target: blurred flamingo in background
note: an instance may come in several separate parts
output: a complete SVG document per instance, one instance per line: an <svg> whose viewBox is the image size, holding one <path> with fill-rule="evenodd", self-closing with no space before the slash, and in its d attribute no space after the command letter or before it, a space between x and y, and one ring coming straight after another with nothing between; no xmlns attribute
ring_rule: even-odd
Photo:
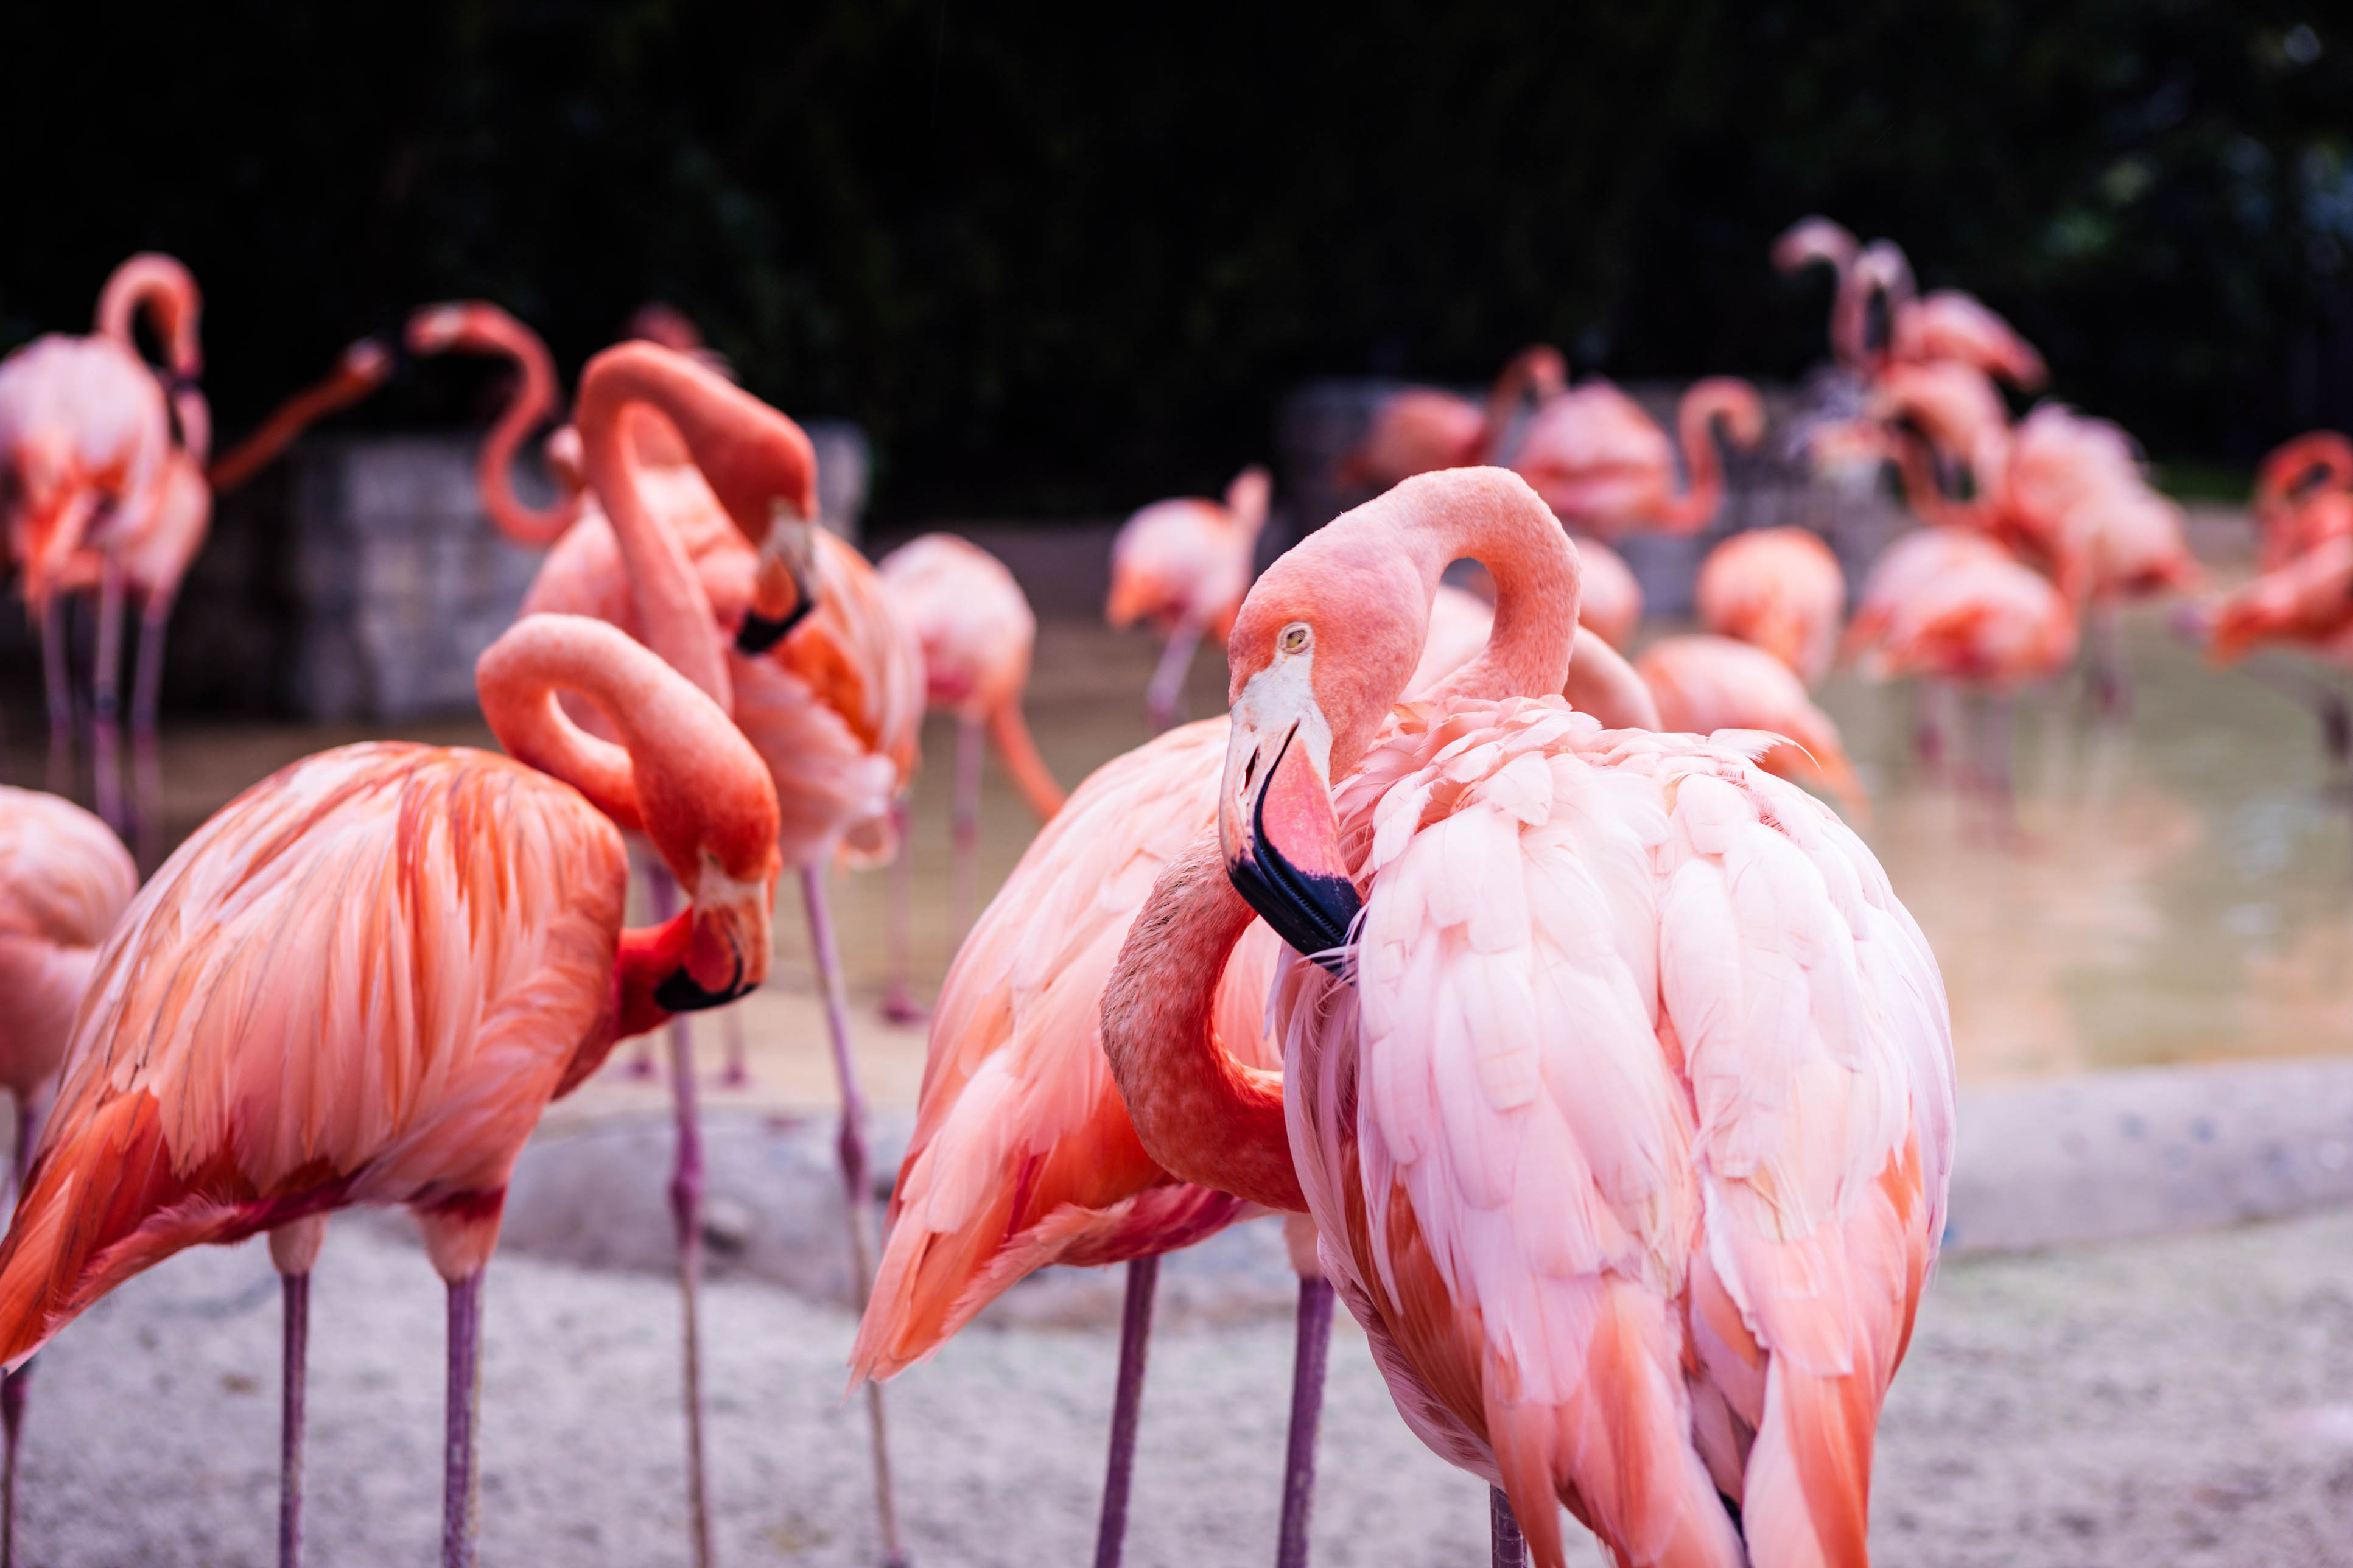
<svg viewBox="0 0 2353 1568"><path fill-rule="evenodd" d="M2189 630L2201 637L2213 663L2228 666L2263 647L2282 647L2340 668L2353 666L2353 534L2340 534L2316 544L2210 605L2197 608L2187 616ZM2353 769L2353 716L2342 689L2326 680L2288 678L2281 682L2314 709L2333 781L2341 785Z"/></svg>
<svg viewBox="0 0 2353 1568"><path fill-rule="evenodd" d="M1550 514L1510 475L1464 469L1420 477L1309 537L1261 578L1231 636L1234 707L1216 837L1201 834L1159 879L1113 969L1102 1013L1104 1049L1145 1152L1175 1176L1315 1219L1324 1268L1368 1334L1401 1415L1435 1452L1498 1486L1497 1547L1525 1533L1543 1568L1564 1562L1556 1503L1566 1503L1620 1563L1863 1562L1873 1428L1939 1243L1952 1152L1954 1068L1936 960L1867 849L1827 809L1725 747L1596 728L1556 701L1576 627L1576 563ZM1487 563L1500 587L1496 634L1484 654L1421 702L1392 715L1440 571L1466 553ZM1215 1026L1218 977L1256 913L1312 963L1284 958L1269 1012L1285 1047L1281 1076L1233 1058ZM1790 1004L1767 1015L1741 999L1763 984Z"/></svg>
<svg viewBox="0 0 2353 1568"><path fill-rule="evenodd" d="M1920 297L1907 257L1893 241L1882 239L1862 246L1849 230L1818 215L1799 220L1776 240L1770 255L1776 268L1788 275L1817 264L1829 265L1837 279L1830 331L1834 362L1846 372L1872 378L1894 363L1957 362L1999 377L2027 392L2040 387L2048 376L2042 355L2001 317L1964 290L1946 289Z"/></svg>
<svg viewBox="0 0 2353 1568"><path fill-rule="evenodd" d="M2320 430L2297 437L2269 453L2260 466L2251 506L2261 537L2259 565L2267 572L2284 565L2317 544L2353 533L2353 440L2336 431Z"/></svg>
<svg viewBox="0 0 2353 1568"><path fill-rule="evenodd" d="M254 786L201 827L142 893L100 955L58 1095L0 1253L0 1358L14 1369L110 1289L182 1248L268 1232L286 1279L286 1471L281 1498L280 1562L300 1558L300 1455L309 1269L328 1211L357 1203L410 1205L450 1299L444 1563L473 1563L481 1286L512 1168L544 1106L592 1074L618 1036L651 1028L674 1011L722 1004L761 982L769 963L769 906L779 868L774 793L757 756L713 703L654 656L594 621L553 617L522 622L483 655L478 677L486 716L514 760L460 748L367 743L308 757ZM627 867L618 826L646 833L691 900L690 910L649 930L622 931ZM579 732L553 701L559 689L594 701L624 742L616 748Z"/></svg>
<svg viewBox="0 0 2353 1568"><path fill-rule="evenodd" d="M137 871L119 838L100 819L56 795L0 785L0 994L8 999L0 1015L0 1084L8 1089L16 1108L11 1173L14 1185L20 1190L36 1138L41 1102L56 1077L101 944L138 888ZM28 1364L0 1379L0 1566L15 1563L15 1499L18 1440L30 1368Z"/></svg>
<svg viewBox="0 0 2353 1568"><path fill-rule="evenodd" d="M1410 386L1389 395L1375 408L1367 432L1335 469L1335 482L1345 489L1384 489L1417 473L1493 461L1501 455L1521 405L1532 397L1538 405L1566 389L1567 366L1557 350L1542 343L1525 348L1508 362L1493 384L1484 405L1454 393L1429 386Z"/></svg>
<svg viewBox="0 0 2353 1568"><path fill-rule="evenodd" d="M1584 572L1585 595L1580 613L1580 626L1589 630L1610 647L1621 651L1627 647L1643 616L1644 599L1639 582L1623 558L1613 548L1588 535L1575 540Z"/></svg>
<svg viewBox="0 0 2353 1568"><path fill-rule="evenodd" d="M1771 652L1746 642L1720 636L1678 636L1654 641L1638 657L1634 667L1657 703L1662 731L1709 736L1720 731L1762 731L1765 739L1785 738L1753 753L1757 763L1778 776L1831 794L1852 821L1867 826L1871 816L1868 794L1854 772L1834 721L1810 700L1801 679Z"/></svg>
<svg viewBox="0 0 2353 1568"><path fill-rule="evenodd" d="M875 567L887 594L921 647L927 707L956 715L958 737L952 810L953 874L952 927L960 936L973 918L976 890L983 735L993 742L1007 773L1041 823L1050 820L1064 802L1063 792L1039 756L1021 707L1035 646L1036 619L1020 587L1000 561L970 542L951 534L933 533L914 539L882 559ZM892 869L892 976L883 1005L885 1016L904 1023L923 1016L908 988L912 882L909 829L903 795L898 807L898 849Z"/></svg>
<svg viewBox="0 0 2353 1568"><path fill-rule="evenodd" d="M1609 539L1640 528L1689 534L1707 525L1721 507L1725 488L1723 468L1715 447L1717 422L1724 421L1732 443L1743 451L1754 447L1764 434L1764 408L1754 388L1737 378L1711 376L1688 387L1679 405L1678 427L1689 476L1688 487L1677 489L1673 447L1655 420L1627 395L1607 380L1592 379L1543 403L1531 421L1511 463L1571 531Z"/></svg>
<svg viewBox="0 0 2353 1568"><path fill-rule="evenodd" d="M1155 734L1175 721L1192 658L1203 636L1223 637L1252 578L1256 542L1268 516L1271 482L1266 468L1252 464L1231 481L1222 504L1198 497L1156 501L1134 513L1122 526L1113 542L1106 621L1115 631L1149 619L1166 645L1145 695L1146 721Z"/></svg>
<svg viewBox="0 0 2353 1568"><path fill-rule="evenodd" d="M1815 532L1798 527L1776 527L1736 533L1713 549L1702 563L1695 584L1695 605L1701 625L1709 632L1757 646L1777 658L1810 687L1826 676L1837 655L1846 595L1845 578L1835 555Z"/></svg>

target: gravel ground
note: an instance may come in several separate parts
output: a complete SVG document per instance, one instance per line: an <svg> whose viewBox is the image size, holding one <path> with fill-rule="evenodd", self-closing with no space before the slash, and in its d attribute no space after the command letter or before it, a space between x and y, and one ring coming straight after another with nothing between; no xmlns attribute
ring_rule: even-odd
<svg viewBox="0 0 2353 1568"><path fill-rule="evenodd" d="M1885 1419L1874 1523L1882 1564L2295 1565L2353 1562L2353 1210L2268 1226L1947 1267L1938 1281ZM274 1552L277 1313L267 1255L253 1246L187 1254L129 1285L72 1328L41 1359L31 1395L22 1485L24 1559L31 1565L266 1563ZM659 1278L505 1257L491 1270L485 1395L484 1560L489 1563L659 1564L684 1563L672 1289ZM906 1532L923 1568L1084 1562L1089 1554L1114 1344L1107 1331L1024 1327L976 1330L891 1390ZM419 1253L389 1227L339 1221L314 1285L309 1542L320 1566L430 1563L438 1527L443 1299ZM869 1564L875 1558L860 1405L839 1400L849 1318L760 1284L722 1283L707 1295L720 1547L728 1563ZM1287 1320L1265 1318L1167 1331L1153 1348L1129 1560L1140 1567L1259 1562L1271 1555L1291 1340ZM1326 1568L1483 1563L1482 1489L1421 1451L1391 1410L1358 1335L1343 1324L1327 1408L1314 1553Z"/></svg>

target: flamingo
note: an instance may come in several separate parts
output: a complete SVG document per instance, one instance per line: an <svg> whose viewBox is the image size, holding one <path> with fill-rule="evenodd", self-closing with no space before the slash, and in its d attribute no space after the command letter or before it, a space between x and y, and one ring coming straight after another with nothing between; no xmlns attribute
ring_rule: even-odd
<svg viewBox="0 0 2353 1568"><path fill-rule="evenodd" d="M1776 658L1810 687L1820 682L1835 660L1846 599L1845 578L1835 556L1817 534L1801 527L1775 527L1736 533L1710 552L1696 576L1695 599L1699 620L1707 631L1757 646Z"/></svg>
<svg viewBox="0 0 2353 1568"><path fill-rule="evenodd" d="M1695 532L1714 519L1724 499L1724 474L1715 446L1716 421L1724 421L1736 447L1752 449L1765 431L1762 404L1753 387L1734 377L1709 377L1690 385L1678 406L1678 428L1690 476L1688 489L1676 489L1672 447L1654 418L1608 380L1592 379L1542 404L1532 419L1512 464L1571 531L1611 539L1632 529L1654 529L1675 533Z"/></svg>
<svg viewBox="0 0 2353 1568"><path fill-rule="evenodd" d="M1557 1499L1623 1563L1862 1563L1873 1430L1937 1248L1951 1162L1954 1089L1948 1020L1934 956L1866 847L1825 807L1720 742L1606 731L1550 698L1570 664L1577 566L1536 495L1507 473L1461 469L1410 480L1294 547L1252 588L1229 642L1234 707L1218 819L1162 877L1132 928L1103 998L1103 1047L1145 1149L1173 1175L1315 1220L1323 1268L1368 1335L1401 1413L1435 1452L1498 1485L1498 1546L1512 1523L1543 1568L1563 1563ZM1500 587L1495 633L1485 653L1419 704L1393 715L1440 569L1465 553L1487 563ZM1280 1075L1232 1058L1210 1026L1214 979L1255 912L1291 944L1269 1007L1285 1052Z"/></svg>
<svg viewBox="0 0 2353 1568"><path fill-rule="evenodd" d="M1036 634L1036 619L1018 584L1000 561L964 538L934 532L909 542L878 563L876 574L921 647L927 707L955 713L958 735L952 824L955 863L951 921L959 933L970 924L976 889L981 752L984 735L994 742L1007 773L1041 823L1052 819L1065 795L1039 753L1023 715L1022 694L1030 668ZM887 1018L906 1023L923 1016L908 991L908 952L912 873L903 797L900 805L892 892L892 976L882 1008Z"/></svg>
<svg viewBox="0 0 2353 1568"><path fill-rule="evenodd" d="M511 755L388 742L344 747L298 761L247 792L200 827L142 892L99 954L57 1100L0 1251L0 1357L12 1370L121 1281L187 1247L268 1233L286 1281L285 1437L280 1560L300 1558L301 1451L309 1268L327 1212L358 1203L409 1205L448 1292L448 1398L443 1562L453 1568L474 1562L481 1287L512 1168L544 1106L592 1074L616 1041L683 1010L721 1005L762 982L770 960L769 909L780 867L775 793L753 748L694 685L612 628L577 617L538 617L509 629L477 665L485 715ZM649 930L622 931L627 874L620 828L645 833L691 900L688 910ZM553 700L559 689L595 702L623 739L617 749L580 732Z"/></svg>
<svg viewBox="0 0 2353 1568"><path fill-rule="evenodd" d="M1252 578L1256 541L1268 515L1271 480L1266 469L1255 464L1242 470L1229 487L1222 504L1198 497L1169 500L1149 504L1127 519L1113 540L1106 621L1116 631L1148 617L1165 640L1163 654L1148 686L1145 699L1147 723L1155 734L1174 721L1194 653L1205 633L1222 637Z"/></svg>
<svg viewBox="0 0 2353 1568"><path fill-rule="evenodd" d="M1502 451L1513 420L1524 400L1533 397L1539 405L1566 389L1567 366L1557 350L1543 343L1523 349L1501 371L1483 406L1469 398L1434 387L1410 386L1387 395L1375 410L1367 432L1337 466L1334 479L1343 489L1385 489L1413 474L1493 460Z"/></svg>
<svg viewBox="0 0 2353 1568"><path fill-rule="evenodd" d="M346 346L326 375L280 402L242 441L207 464L204 477L216 496L232 491L262 471L314 424L366 398L391 378L396 364L395 353L381 341L366 337Z"/></svg>
<svg viewBox="0 0 2353 1568"><path fill-rule="evenodd" d="M2251 505L2261 537L2260 567L2267 572L2282 567L2316 544L2353 533L2353 440L2337 432L2320 429L2295 438L2268 453L2260 467Z"/></svg>
<svg viewBox="0 0 2353 1568"><path fill-rule="evenodd" d="M1770 255L1777 268L1788 275L1820 262L1830 266L1838 280L1831 321L1832 357L1842 369L1869 376L1890 363L1958 362L2000 377L2025 391L2036 390L2048 377L2042 355L2002 318L1968 292L1947 289L1919 296L1907 258L1899 247L1883 238L1862 247L1850 232L1828 218L1812 216L1800 220L1777 239ZM1882 321L1873 322L1874 306L1884 314Z"/></svg>
<svg viewBox="0 0 2353 1568"><path fill-rule="evenodd" d="M1229 726L1223 717L1176 727L1098 769L1041 831L959 949L934 1010L916 1125L892 1199L887 1243L851 1357L854 1379L887 1379L926 1358L1018 1279L1047 1265L1128 1265L1110 1458L1096 1562L1104 1568L1119 1562L1158 1258L1243 1218L1242 1206L1222 1193L1174 1182L1145 1155L1107 1072L1098 1029L1104 980L1154 880L1191 839L1214 826L1219 765ZM1294 1232L1293 1256L1301 1276L1299 1340L1278 1563L1303 1565L1332 1292ZM1279 942L1261 925L1242 940L1218 983L1217 1027L1229 1053L1270 1070L1280 1061L1260 1022ZM1658 723L1650 694L1621 657L1581 626L1565 688L1571 700L1612 727ZM1440 586L1423 663L1408 692L1442 679L1484 647L1493 612L1473 594Z"/></svg>
<svg viewBox="0 0 2353 1568"><path fill-rule="evenodd" d="M2276 645L2301 651L2328 665L2353 666L2353 534L2339 534L2316 543L2197 613L2191 629L2203 636L2210 660L2228 667L2260 647ZM2331 772L2340 783L2353 761L2353 718L2343 693L2329 684L2299 681L2295 692L2314 706Z"/></svg>
<svg viewBox="0 0 2353 1568"><path fill-rule="evenodd" d="M1854 823L1868 824L1870 799L1853 769L1834 721L1812 702L1800 678L1772 653L1746 642L1718 636L1683 636L1662 638L1645 648L1634 667L1658 704L1662 730L1710 735L1726 729L1766 732L1777 742L1754 755L1758 766L1792 782L1830 792Z"/></svg>
<svg viewBox="0 0 2353 1568"><path fill-rule="evenodd" d="M1583 569L1587 595L1580 623L1615 650L1624 651L1641 620L1645 602L1639 582L1621 555L1607 544L1587 534L1576 541Z"/></svg>
<svg viewBox="0 0 2353 1568"><path fill-rule="evenodd" d="M55 1079L101 943L132 897L139 880L131 858L113 831L94 816L53 795L0 785L0 993L10 999L0 1025L0 1085L8 1089L16 1109L11 1177L20 1188L35 1140L41 1095ZM0 1458L0 1566L15 1563L14 1509L17 1450L30 1366L0 1380L0 1439L5 1439L5 1457Z"/></svg>

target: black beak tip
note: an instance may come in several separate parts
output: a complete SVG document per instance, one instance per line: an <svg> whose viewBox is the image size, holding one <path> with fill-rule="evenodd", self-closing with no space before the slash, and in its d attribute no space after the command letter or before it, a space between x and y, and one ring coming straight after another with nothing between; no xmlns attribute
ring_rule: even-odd
<svg viewBox="0 0 2353 1568"><path fill-rule="evenodd" d="M1344 878L1302 873L1261 840L1259 847L1264 860L1247 855L1228 863L1229 879L1244 899L1285 942L1336 976L1346 978L1345 952L1361 902L1352 883Z"/></svg>
<svg viewBox="0 0 2353 1568"><path fill-rule="evenodd" d="M736 1001L749 989L742 982L742 966L739 960L734 977L728 985L718 991L707 990L696 981L683 966L669 974L655 990L654 1000L663 1010L673 1015L711 1009Z"/></svg>
<svg viewBox="0 0 2353 1568"><path fill-rule="evenodd" d="M753 612L747 612L735 637L735 646L738 651L747 656L756 657L767 653L805 618L812 607L811 602L806 599L783 619L770 619Z"/></svg>

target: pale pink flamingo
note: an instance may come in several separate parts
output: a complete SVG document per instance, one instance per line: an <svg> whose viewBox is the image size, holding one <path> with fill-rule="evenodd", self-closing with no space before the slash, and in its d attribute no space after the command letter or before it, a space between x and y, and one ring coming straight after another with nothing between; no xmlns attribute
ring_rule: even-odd
<svg viewBox="0 0 2353 1568"><path fill-rule="evenodd" d="M1708 632L1750 643L1774 655L1809 687L1820 683L1836 658L1845 607L1846 583L1835 555L1815 532L1798 527L1776 527L1736 533L1709 552L1695 580L1695 605L1701 625Z"/></svg>
<svg viewBox="0 0 2353 1568"><path fill-rule="evenodd" d="M960 949L934 1009L917 1122L892 1200L890 1233L851 1361L856 1378L889 1378L927 1357L1011 1285L1046 1265L1128 1265L1113 1432L1096 1562L1104 1568L1119 1562L1158 1258L1242 1217L1242 1206L1227 1194L1174 1182L1145 1155L1107 1071L1098 1028L1103 982L1154 880L1192 838L1212 827L1229 721L1221 717L1179 727L1114 760L1084 781L1033 842ZM1278 1563L1303 1565L1332 1292L1294 1244L1302 1278L1292 1424ZM1280 1058L1260 1029L1277 940L1261 925L1237 949L1218 984L1217 1029L1230 1055L1271 1070ZM1630 666L1582 627L1566 684L1571 700L1610 724L1656 725L1656 708ZM1476 595L1440 585L1419 681L1440 679L1483 648L1493 613Z"/></svg>
<svg viewBox="0 0 2353 1568"><path fill-rule="evenodd" d="M406 1205L417 1215L429 1259L448 1285L449 1368L443 1562L473 1563L481 1286L512 1168L544 1106L594 1072L618 1037L652 1028L675 1011L720 1005L762 981L770 959L769 908L780 868L773 787L751 746L693 685L613 629L576 617L546 617L511 628L477 667L485 715L513 759L464 749L385 743L347 747L298 762L250 789L198 829L141 893L100 954L51 1112L0 1255L0 1359L14 1369L111 1289L184 1247L268 1232L285 1280L287 1373L280 1560L299 1558L302 1396L309 1272L329 1211L354 1204ZM647 931L621 929L628 870L619 828L645 833L691 898L689 910ZM580 732L554 701L558 690L593 701L623 738L618 749Z"/></svg>
<svg viewBox="0 0 2353 1568"><path fill-rule="evenodd" d="M1612 540L1625 531L1646 529L1688 534L1704 527L1722 507L1725 477L1715 445L1717 423L1722 420L1735 447L1753 448L1765 431L1762 404L1752 385L1733 377L1709 377L1691 384L1680 401L1677 424L1690 483L1678 489L1672 445L1656 421L1631 398L1609 381L1593 378L1542 404L1532 419L1510 466L1532 485L1569 531Z"/></svg>
<svg viewBox="0 0 2353 1568"><path fill-rule="evenodd" d="M2284 566L2319 542L2353 534L2353 440L2337 432L2320 429L2292 439L2267 455L2260 467L2251 506L2261 536L2260 566L2266 572Z"/></svg>
<svg viewBox="0 0 2353 1568"><path fill-rule="evenodd" d="M2353 668L2353 531L2326 538L2191 615L2189 628L2204 640L2210 659L2227 667L2263 647L2283 647L2339 668ZM2283 676L2274 679L2315 709L2333 781L2341 784L2353 760L2353 716L2343 691L2332 683Z"/></svg>
<svg viewBox="0 0 2353 1568"><path fill-rule="evenodd" d="M1429 386L1409 386L1389 395L1376 407L1366 435L1335 468L1334 479L1343 489L1385 489L1417 473L1493 461L1501 455L1513 421L1523 403L1533 397L1538 405L1566 389L1567 366L1557 350L1537 343L1522 350L1501 371L1483 405L1461 395Z"/></svg>
<svg viewBox="0 0 2353 1568"><path fill-rule="evenodd" d="M1148 619L1164 640L1164 652L1145 693L1146 721L1155 734L1175 721L1193 656L1204 635L1223 637L1252 577L1256 542L1268 515L1271 481L1266 468L1252 464L1233 479L1221 504L1203 498L1184 498L1154 502L1127 518L1113 540L1106 621L1116 631Z"/></svg>
<svg viewBox="0 0 2353 1568"><path fill-rule="evenodd" d="M1870 345L1877 363L1962 363L2028 392L2042 386L2048 374L2041 354L2003 319L1973 296L1958 289L1939 289L1920 297L1906 257L1892 241L1882 239L1862 248L1850 267L1855 278L1857 302L1849 309L1866 311L1874 297L1883 305L1886 331L1884 342Z"/></svg>
<svg viewBox="0 0 2353 1568"><path fill-rule="evenodd" d="M1834 721L1811 700L1800 678L1772 653L1747 642L1719 636L1677 636L1655 640L1641 653L1634 667L1656 700L1663 731L1712 736L1722 731L1757 731L1764 744L1751 752L1757 764L1782 777L1831 795L1854 824L1869 824L1870 797L1854 771Z"/></svg>
<svg viewBox="0 0 2353 1568"><path fill-rule="evenodd" d="M1103 999L1104 1051L1146 1152L1175 1176L1316 1220L1323 1268L1369 1336L1402 1415L1436 1452L1498 1486L1498 1537L1514 1520L1543 1568L1564 1561L1556 1501L1568 1505L1625 1564L1862 1563L1873 1429L1939 1243L1952 1150L1954 1068L1936 960L1867 849L1827 808L1725 744L1609 731L1551 699L1570 666L1577 567L1551 515L1511 475L1461 470L1413 479L1309 536L1253 587L1229 641L1234 710L1215 837L1201 835L1162 877L1132 929ZM1484 560L1500 588L1494 640L1434 695L1393 715L1440 570L1463 554ZM1256 910L1291 944L1269 1010L1285 1047L1280 1075L1234 1058L1212 1027L1217 977Z"/></svg>
<svg viewBox="0 0 2353 1568"><path fill-rule="evenodd" d="M1644 598L1638 581L1621 555L1606 543L1588 535L1576 540L1584 572L1585 606L1579 622L1611 647L1622 652L1628 646L1644 614Z"/></svg>
<svg viewBox="0 0 2353 1568"><path fill-rule="evenodd" d="M11 1175L19 1188L34 1146L41 1100L55 1079L102 942L121 917L137 888L137 871L118 837L100 819L56 795L0 785L0 993L9 999L0 1016L0 1087L7 1088L16 1107ZM15 1563L15 1500L17 1450L29 1365L0 1379L0 1568Z"/></svg>
<svg viewBox="0 0 2353 1568"><path fill-rule="evenodd" d="M1042 824L1063 805L1064 794L1038 752L1021 707L1036 638L1036 619L1020 587L1001 562L967 540L947 533L931 533L909 542L879 562L875 571L921 648L927 707L956 716L958 735L952 812L954 864L951 921L959 935L972 921L976 890L983 737L994 742L1008 774ZM908 988L912 872L904 796L898 805L898 851L892 866L892 976L882 1005L885 1016L906 1023L923 1016Z"/></svg>

